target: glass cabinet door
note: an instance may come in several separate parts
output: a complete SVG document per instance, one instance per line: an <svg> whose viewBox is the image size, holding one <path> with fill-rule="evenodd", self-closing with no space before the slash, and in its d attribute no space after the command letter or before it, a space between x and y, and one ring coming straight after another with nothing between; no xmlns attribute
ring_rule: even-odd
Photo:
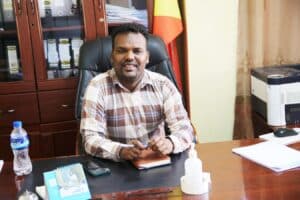
<svg viewBox="0 0 300 200"><path fill-rule="evenodd" d="M73 79L78 76L78 66L79 50L85 39L87 28L83 23L89 19L84 19L82 5L84 1L76 0L32 0L36 4L30 3L28 6L29 17L32 24L31 29L32 40L34 48L33 49L39 89L54 87L53 85L57 85L58 88L62 87L69 88L69 84L74 85L70 79ZM52 80L57 80L57 82L53 82ZM85 0L85 3L90 0ZM64 82L69 80L71 82Z"/></svg>
<svg viewBox="0 0 300 200"><path fill-rule="evenodd" d="M1 38L0 45L0 81L3 82L15 81L24 80L21 72L22 70L19 58L20 53L18 43L18 38L16 26L15 13L14 15L12 0L5 0L0 2L1 6L1 14L0 18L1 22L0 26L0 34Z"/></svg>
<svg viewBox="0 0 300 200"><path fill-rule="evenodd" d="M31 49L30 34L26 10L26 6L25 2L20 1L6 0L1 0L0 3L0 93L2 93L5 88L9 89L9 92L26 91L31 91L35 90L34 80L33 61L31 52L26 52L27 48ZM8 87L7 82L9 85Z"/></svg>
<svg viewBox="0 0 300 200"><path fill-rule="evenodd" d="M46 61L47 75L47 79L63 78L67 78L77 76L78 72L77 67L78 67L79 49L83 42L84 37L83 25L83 21L82 10L80 1L74 0L59 0L53 1L47 0L39 0L39 12L41 20L42 29L43 35L43 40L44 52Z"/></svg>
<svg viewBox="0 0 300 200"><path fill-rule="evenodd" d="M77 70L79 54L79 49L83 42L84 37L82 9L80 1L74 0L39 0L38 2L39 12L41 23L43 43L47 74L46 75L46 79L66 78L77 76Z"/></svg>

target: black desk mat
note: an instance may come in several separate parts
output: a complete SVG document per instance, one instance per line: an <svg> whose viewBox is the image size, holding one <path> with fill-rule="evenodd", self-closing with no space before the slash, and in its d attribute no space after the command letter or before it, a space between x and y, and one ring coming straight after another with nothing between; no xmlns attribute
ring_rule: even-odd
<svg viewBox="0 0 300 200"><path fill-rule="evenodd" d="M87 159L92 159L104 166L110 168L112 174L97 177L93 177L86 173L87 178L91 194L101 194L141 189L163 187L172 187L180 185L180 177L184 175L184 163L187 157L187 152L182 153L171 156L172 161L171 165L164 166L145 170L139 170L133 167L132 163L126 162L116 162L108 160L93 158L86 156L64 157L33 161L33 170L31 174L27 176L22 184L22 188L21 192L26 190L35 191L35 186L39 186L44 185L43 176L43 172L52 170L60 166L66 165L79 162L82 163Z"/></svg>

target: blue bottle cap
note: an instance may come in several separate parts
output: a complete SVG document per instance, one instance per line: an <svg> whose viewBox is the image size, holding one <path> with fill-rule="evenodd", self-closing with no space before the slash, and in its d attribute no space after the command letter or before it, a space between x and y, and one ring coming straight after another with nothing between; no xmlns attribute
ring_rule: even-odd
<svg viewBox="0 0 300 200"><path fill-rule="evenodd" d="M13 125L14 128L18 128L22 127L22 121L15 121L14 120Z"/></svg>

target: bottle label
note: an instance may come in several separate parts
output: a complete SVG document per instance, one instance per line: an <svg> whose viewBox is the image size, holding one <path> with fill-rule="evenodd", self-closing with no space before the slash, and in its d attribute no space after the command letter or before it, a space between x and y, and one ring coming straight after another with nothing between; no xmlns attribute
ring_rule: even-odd
<svg viewBox="0 0 300 200"><path fill-rule="evenodd" d="M10 140L11 148L14 150L19 150L27 148L29 145L29 141L28 136L23 136L25 137L14 137L16 138L11 137Z"/></svg>

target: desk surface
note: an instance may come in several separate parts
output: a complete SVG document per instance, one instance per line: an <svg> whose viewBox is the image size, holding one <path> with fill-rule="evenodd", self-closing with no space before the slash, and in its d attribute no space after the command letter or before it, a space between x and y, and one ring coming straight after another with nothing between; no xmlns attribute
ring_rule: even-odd
<svg viewBox="0 0 300 200"><path fill-rule="evenodd" d="M103 199L182 199L208 199L212 200L227 199L233 200L238 199L287 199L291 200L296 199L300 199L300 168L287 171L280 173L276 173L264 167L258 165L239 156L232 153L231 149L235 147L248 145L255 143L260 140L235 140L237 141L197 144L197 151L202 161L204 171L211 173L212 185L209 193L201 196L194 196L182 194L178 186L179 180L160 180L168 184L161 187L154 186L154 188L141 190L144 186L135 190L125 191L121 191L113 193L109 192L104 194L98 194L103 192L92 191L93 197ZM38 174L32 174L20 180L16 180L12 170L12 166L10 162L5 162L4 167L0 175L0 199L16 199L18 189L24 187L24 183L33 187L41 181ZM175 170L180 174L183 169L181 156L175 159L181 160ZM64 158L55 158L57 164L64 164ZM300 150L300 143L290 146L296 149ZM40 160L33 163L48 163L44 160ZM129 185L134 180L123 180ZM75 156L67 159L83 159ZM42 166L42 168L48 169L49 166ZM91 183L89 179L89 183L95 184L94 179ZM119 174L120 177L124 177L124 174ZM148 173L154 173L149 170ZM164 170L169 171L166 167ZM35 178L27 178L31 176Z"/></svg>

